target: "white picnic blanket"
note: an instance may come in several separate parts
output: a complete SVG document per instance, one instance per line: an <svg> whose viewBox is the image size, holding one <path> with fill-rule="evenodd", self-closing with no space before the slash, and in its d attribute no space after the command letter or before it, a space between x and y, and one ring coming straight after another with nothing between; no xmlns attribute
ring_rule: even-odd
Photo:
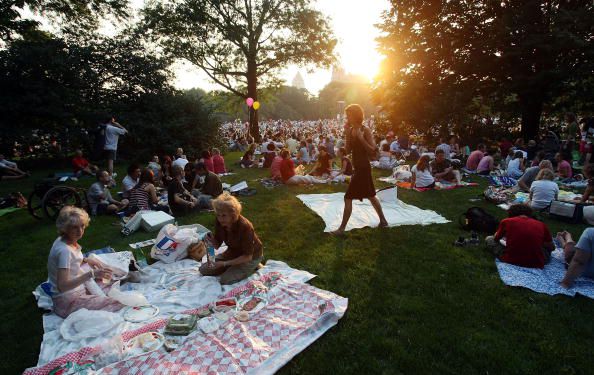
<svg viewBox="0 0 594 375"><path fill-rule="evenodd" d="M434 211L421 209L415 206L409 205L403 202L397 198L397 187L379 190L377 196L381 203L382 209L390 227L405 225L427 225L437 223L446 223L450 221ZM324 231L329 232L337 229L340 225L342 218L344 206L344 193L335 193L331 194L303 194L297 196L305 205L311 209L323 219L326 225ZM353 200L353 213L346 227L346 231L359 228L368 227L377 227L379 224L379 219L371 203L367 200L359 201Z"/></svg>
<svg viewBox="0 0 594 375"><path fill-rule="evenodd" d="M158 315L147 321L139 323L133 323L125 321L98 337L88 338L77 341L68 341L63 338L60 332L60 328L64 320L52 313L44 314L43 318L44 334L37 366L43 365L56 358L88 346L94 346L125 331L129 331L143 326L152 321L164 318L176 313L210 303L239 285L246 282L245 280L234 285L222 286L216 277L202 276L198 270L200 263L190 259L180 261L169 264L158 262L143 269L143 283L129 283L122 285L122 291L134 290L142 293L152 305L157 306L160 310ZM248 279L254 279L271 272L278 272L289 281L304 283L316 276L308 272L291 268L284 262L269 260L264 267ZM126 308L117 313L123 315ZM90 310L89 314L97 313Z"/></svg>

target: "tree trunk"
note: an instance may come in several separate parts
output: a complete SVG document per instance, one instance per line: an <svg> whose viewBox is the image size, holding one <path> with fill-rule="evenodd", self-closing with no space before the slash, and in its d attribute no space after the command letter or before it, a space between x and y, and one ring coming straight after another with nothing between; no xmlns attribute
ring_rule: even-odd
<svg viewBox="0 0 594 375"><path fill-rule="evenodd" d="M543 99L536 96L528 94L529 95L520 95L520 102L522 115L521 126L521 132L522 138L526 141L535 140L538 135L543 106Z"/></svg>
<svg viewBox="0 0 594 375"><path fill-rule="evenodd" d="M251 97L254 101L258 101L257 86L257 65L255 59L252 61L248 61L247 77L247 81L248 97ZM250 117L249 115L250 122L249 127L250 131L250 135L254 138L254 142L259 143L261 140L258 122L258 110L254 110L254 107L249 107Z"/></svg>

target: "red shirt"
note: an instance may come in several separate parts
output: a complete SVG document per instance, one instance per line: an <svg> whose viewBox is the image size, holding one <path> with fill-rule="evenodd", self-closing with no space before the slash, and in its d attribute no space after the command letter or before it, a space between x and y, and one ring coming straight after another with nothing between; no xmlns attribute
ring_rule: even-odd
<svg viewBox="0 0 594 375"><path fill-rule="evenodd" d="M212 156L212 161L214 172L214 173L219 174L226 173L225 164L223 157L220 155L216 155Z"/></svg>
<svg viewBox="0 0 594 375"><path fill-rule="evenodd" d="M470 155L467 160L466 167L467 169L472 171L476 170L480 161L483 157L484 153L479 150L474 150Z"/></svg>
<svg viewBox="0 0 594 375"><path fill-rule="evenodd" d="M205 166L208 171L211 172L215 173L214 164L213 158L212 157L210 158L203 158Z"/></svg>
<svg viewBox="0 0 594 375"><path fill-rule="evenodd" d="M543 268L545 263L543 251L543 244L552 242L552 236L547 226L543 223L534 219L523 216L510 217L501 221L495 237L498 240L504 237L506 238L506 247L504 252L500 259L504 262L524 267L535 268Z"/></svg>
<svg viewBox="0 0 594 375"><path fill-rule="evenodd" d="M285 182L289 179L295 175L295 169L293 161L289 158L282 160L280 167L281 178L283 182Z"/></svg>
<svg viewBox="0 0 594 375"><path fill-rule="evenodd" d="M272 178L281 178L281 174L280 170L283 159L279 156L277 155L272 162L270 169L271 169L271 174Z"/></svg>
<svg viewBox="0 0 594 375"><path fill-rule="evenodd" d="M79 157L77 156L72 159L72 163L74 170L74 172L77 172L85 168L89 165L89 163L83 156Z"/></svg>

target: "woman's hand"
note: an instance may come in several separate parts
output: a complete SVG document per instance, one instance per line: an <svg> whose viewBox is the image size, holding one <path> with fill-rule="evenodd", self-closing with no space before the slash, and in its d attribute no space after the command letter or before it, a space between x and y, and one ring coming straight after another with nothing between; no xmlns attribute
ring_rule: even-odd
<svg viewBox="0 0 594 375"><path fill-rule="evenodd" d="M96 268L98 269L94 269L94 273L95 279L111 279L112 277L113 272L108 268Z"/></svg>
<svg viewBox="0 0 594 375"><path fill-rule="evenodd" d="M102 263L97 260L97 259L92 258L88 258L87 257L86 262L91 268L102 268Z"/></svg>

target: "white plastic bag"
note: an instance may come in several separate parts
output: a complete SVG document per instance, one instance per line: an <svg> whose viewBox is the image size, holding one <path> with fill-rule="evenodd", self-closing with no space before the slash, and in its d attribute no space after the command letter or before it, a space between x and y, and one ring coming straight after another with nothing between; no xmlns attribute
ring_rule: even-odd
<svg viewBox="0 0 594 375"><path fill-rule="evenodd" d="M112 280L119 280L128 276L130 261L134 259L132 252L128 251L120 251L122 252L107 253L96 255L97 254L92 254L88 257L101 263L104 268L109 268L112 272Z"/></svg>
<svg viewBox="0 0 594 375"><path fill-rule="evenodd" d="M156 243L151 250L151 257L162 261L166 263L172 263L187 257L187 248L192 244L200 241L200 237L195 228L178 228L172 224L168 224L160 230L156 240Z"/></svg>
<svg viewBox="0 0 594 375"><path fill-rule="evenodd" d="M100 288L94 279L90 279L84 283L86 289L90 294L98 296L104 297L106 296L102 289Z"/></svg>
<svg viewBox="0 0 594 375"><path fill-rule="evenodd" d="M72 313L66 318L60 327L60 333L65 340L72 341L78 341L86 338L97 337L110 330L124 321L122 317L118 314L106 311L96 310L88 310L84 308Z"/></svg>
<svg viewBox="0 0 594 375"><path fill-rule="evenodd" d="M148 301L144 295L138 292L132 291L122 292L120 289L120 282L118 281L114 283L108 294L108 296L127 306L132 306L132 307L149 305Z"/></svg>

